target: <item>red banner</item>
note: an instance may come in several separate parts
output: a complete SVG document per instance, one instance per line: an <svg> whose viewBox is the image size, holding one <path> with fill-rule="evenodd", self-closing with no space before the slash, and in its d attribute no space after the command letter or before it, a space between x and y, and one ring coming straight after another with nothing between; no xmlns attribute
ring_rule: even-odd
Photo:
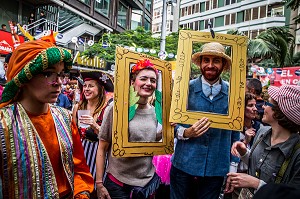
<svg viewBox="0 0 300 199"><path fill-rule="evenodd" d="M12 36L10 32L0 30L0 54L7 54L13 51L13 45L14 45L13 43ZM24 36L19 36L20 42L21 43L25 42L24 41Z"/></svg>
<svg viewBox="0 0 300 199"><path fill-rule="evenodd" d="M273 69L269 71L269 77L271 85L278 86L285 85L283 84L293 85L297 85L300 80L300 66L295 67L277 68L271 68Z"/></svg>

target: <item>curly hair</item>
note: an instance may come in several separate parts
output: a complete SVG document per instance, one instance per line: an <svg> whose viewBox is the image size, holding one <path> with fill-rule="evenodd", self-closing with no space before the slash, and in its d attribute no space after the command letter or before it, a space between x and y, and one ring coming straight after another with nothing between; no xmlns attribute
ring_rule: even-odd
<svg viewBox="0 0 300 199"><path fill-rule="evenodd" d="M296 133L300 132L300 125L295 124L295 123L288 119L280 109L278 103L275 101L274 101L272 109L274 111L273 118L278 121L278 124L284 128L288 130L292 133Z"/></svg>
<svg viewBox="0 0 300 199"><path fill-rule="evenodd" d="M251 100L255 99L256 101L256 96L254 94L247 92L246 91L245 98L245 106L247 106L249 100Z"/></svg>

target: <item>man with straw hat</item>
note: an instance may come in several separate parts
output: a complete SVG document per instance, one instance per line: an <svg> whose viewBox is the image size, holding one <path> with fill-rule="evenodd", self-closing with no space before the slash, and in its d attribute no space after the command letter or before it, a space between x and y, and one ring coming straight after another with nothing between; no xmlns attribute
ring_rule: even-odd
<svg viewBox="0 0 300 199"><path fill-rule="evenodd" d="M74 198L79 199L90 198L89 193L94 189L93 180L85 160L79 134L76 127L69 113L66 109L52 105L56 100L60 92L62 83L63 72L69 70L72 64L72 57L70 53L64 49L56 46L52 42L40 40L23 43L17 47L13 53L9 62L7 72L7 83L3 92L0 108L0 154L1 158L0 163L0 178L2 185L0 192L0 198Z"/></svg>
<svg viewBox="0 0 300 199"><path fill-rule="evenodd" d="M239 139L239 134L230 130L211 128L208 119L204 117L192 125L177 125L176 129L176 133L178 140L172 160L172 165L170 177L171 179L171 199L183 199L188 197L195 198L218 198L226 175L230 167L230 162L237 162L238 159L230 155L231 144ZM207 43L202 46L202 51L192 55L192 62L198 66L201 71L202 75L198 78L190 81L189 87L188 110L205 112L209 112L221 114L228 114L228 98L229 84L220 78L222 71L230 69L231 63L231 58L225 54L225 48L219 43L215 42Z"/></svg>

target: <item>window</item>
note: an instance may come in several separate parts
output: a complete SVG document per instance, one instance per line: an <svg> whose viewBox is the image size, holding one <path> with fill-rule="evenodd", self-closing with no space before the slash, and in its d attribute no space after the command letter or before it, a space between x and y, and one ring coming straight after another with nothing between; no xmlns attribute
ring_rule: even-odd
<svg viewBox="0 0 300 199"><path fill-rule="evenodd" d="M192 22L190 23L189 24L189 28L193 30L194 29L193 24L193 22Z"/></svg>
<svg viewBox="0 0 300 199"><path fill-rule="evenodd" d="M229 14L225 16L225 25L230 25L230 15Z"/></svg>
<svg viewBox="0 0 300 199"><path fill-rule="evenodd" d="M215 20L215 27L219 27L224 26L224 16L219 16L221 17L216 17Z"/></svg>
<svg viewBox="0 0 300 199"><path fill-rule="evenodd" d="M212 7L213 9L217 8L217 0L212 0Z"/></svg>
<svg viewBox="0 0 300 199"><path fill-rule="evenodd" d="M204 20L203 20L201 21L200 22L200 30L204 30Z"/></svg>
<svg viewBox="0 0 300 199"><path fill-rule="evenodd" d="M127 24L127 12L128 8L123 5L123 3L119 2L118 14L117 23L120 26L124 28L126 28Z"/></svg>
<svg viewBox="0 0 300 199"><path fill-rule="evenodd" d="M181 17L185 16L184 13L184 8L181 8Z"/></svg>
<svg viewBox="0 0 300 199"><path fill-rule="evenodd" d="M225 0L225 5L230 5L230 0Z"/></svg>
<svg viewBox="0 0 300 199"><path fill-rule="evenodd" d="M135 30L138 26L142 26L142 21L143 11L139 10L132 10L131 25L131 30Z"/></svg>
<svg viewBox="0 0 300 199"><path fill-rule="evenodd" d="M266 16L266 6L261 6L260 9L260 18L265 18Z"/></svg>
<svg viewBox="0 0 300 199"><path fill-rule="evenodd" d="M257 8L253 8L253 11L252 20L258 19L258 13L259 15L258 10L258 6Z"/></svg>
<svg viewBox="0 0 300 199"><path fill-rule="evenodd" d="M188 9L188 15L192 14L191 13L191 9L193 9L191 7L193 6L189 6Z"/></svg>
<svg viewBox="0 0 300 199"><path fill-rule="evenodd" d="M209 22L211 26L210 27L213 28L214 26L213 19L207 19L206 21L205 19L205 23L204 26L205 24L204 28L206 29L210 28L209 27Z"/></svg>
<svg viewBox="0 0 300 199"><path fill-rule="evenodd" d="M205 2L201 2L203 3L200 3L200 12L205 12Z"/></svg>
<svg viewBox="0 0 300 199"><path fill-rule="evenodd" d="M223 7L224 5L224 0L218 0L218 7Z"/></svg>
<svg viewBox="0 0 300 199"><path fill-rule="evenodd" d="M195 30L199 30L199 21L195 21L194 24L195 22L194 29Z"/></svg>
<svg viewBox="0 0 300 199"><path fill-rule="evenodd" d="M150 17L146 15L145 16L144 26L145 30L150 31L151 29Z"/></svg>
<svg viewBox="0 0 300 199"><path fill-rule="evenodd" d="M109 9L110 1L108 0L95 0L95 10L100 13L103 14L103 15L108 17Z"/></svg>
<svg viewBox="0 0 300 199"><path fill-rule="evenodd" d="M154 19L156 19L161 17L162 9L160 8L158 8L154 10L154 17L153 15Z"/></svg>
<svg viewBox="0 0 300 199"><path fill-rule="evenodd" d="M271 12L272 12L271 16L279 17L284 16L284 12L283 7L276 7L278 8L273 8Z"/></svg>
<svg viewBox="0 0 300 199"><path fill-rule="evenodd" d="M251 39L255 39L255 38L258 34L258 30L252 30L251 33Z"/></svg>
<svg viewBox="0 0 300 199"><path fill-rule="evenodd" d="M79 0L82 2L90 6L90 0Z"/></svg>
<svg viewBox="0 0 300 199"><path fill-rule="evenodd" d="M236 13L232 13L231 16L231 24L236 24Z"/></svg>
<svg viewBox="0 0 300 199"><path fill-rule="evenodd" d="M151 25L150 21L146 20L145 19L145 23L144 27L146 31L150 31L151 29Z"/></svg>
<svg viewBox="0 0 300 199"><path fill-rule="evenodd" d="M200 6L198 2L195 6L195 13L199 13L199 8Z"/></svg>
<svg viewBox="0 0 300 199"><path fill-rule="evenodd" d="M244 11L240 11L242 12L238 12L237 15L237 23L245 22L244 21Z"/></svg>
<svg viewBox="0 0 300 199"><path fill-rule="evenodd" d="M206 10L205 11L211 10L210 9L210 1L206 1Z"/></svg>
<svg viewBox="0 0 300 199"><path fill-rule="evenodd" d="M251 20L251 9L247 9L246 11L245 9L245 21L247 21Z"/></svg>
<svg viewBox="0 0 300 199"><path fill-rule="evenodd" d="M152 10L151 11L152 5L152 0L145 0L145 5L146 3L145 7L147 10L151 12Z"/></svg>

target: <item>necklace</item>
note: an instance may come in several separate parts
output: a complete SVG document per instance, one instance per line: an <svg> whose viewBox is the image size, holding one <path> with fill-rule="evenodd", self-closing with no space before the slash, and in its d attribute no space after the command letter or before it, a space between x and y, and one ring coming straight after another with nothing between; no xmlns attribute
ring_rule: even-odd
<svg viewBox="0 0 300 199"><path fill-rule="evenodd" d="M143 105L147 105L149 103L138 103L136 104Z"/></svg>

